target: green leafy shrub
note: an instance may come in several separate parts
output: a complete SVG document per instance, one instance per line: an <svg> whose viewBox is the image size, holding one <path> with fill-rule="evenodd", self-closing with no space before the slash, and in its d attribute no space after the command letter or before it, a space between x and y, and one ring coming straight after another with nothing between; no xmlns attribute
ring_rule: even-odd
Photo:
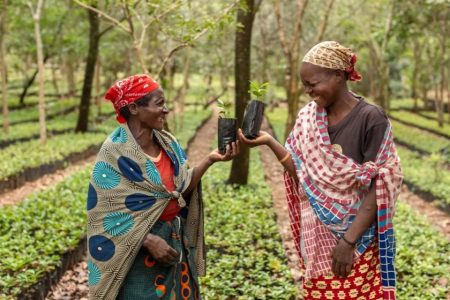
<svg viewBox="0 0 450 300"><path fill-rule="evenodd" d="M237 187L223 184L230 169L230 163L214 166L203 179L206 220L206 239L208 250L208 269L207 276L201 279L203 293L205 298L214 299L295 299L296 291L291 274L288 267L274 214L271 194L264 180L261 163L256 152L252 152L251 157L249 185Z"/></svg>

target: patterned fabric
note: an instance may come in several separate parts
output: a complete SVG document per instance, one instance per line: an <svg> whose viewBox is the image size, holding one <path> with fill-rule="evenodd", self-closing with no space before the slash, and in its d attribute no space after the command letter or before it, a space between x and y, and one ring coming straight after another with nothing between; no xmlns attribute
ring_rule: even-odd
<svg viewBox="0 0 450 300"><path fill-rule="evenodd" d="M88 193L87 207L88 260L90 295L90 299L99 299L106 300L115 298L126 275L141 247L143 241L166 207L170 199L177 198L181 207L187 206L181 211L187 218L186 234L187 240L187 248L195 250L196 256L195 260L197 272L201 277L205 272L205 260L203 230L203 207L200 188L194 189L189 199L183 199L182 194L189 185L192 177L192 169L188 169L185 153L173 136L164 131L153 131L154 136L161 147L170 158L174 167L174 181L176 190L169 192L162 183L160 174L154 164L145 154L135 140L126 123L114 131L103 144L98 154L93 171Z"/></svg>
<svg viewBox="0 0 450 300"><path fill-rule="evenodd" d="M106 99L112 102L116 113L116 118L119 123L125 123L126 121L120 114L120 108L121 108L135 101L157 89L160 87L158 83L152 79L149 75L143 74L134 75L119 81L109 88L105 95L105 99Z"/></svg>
<svg viewBox="0 0 450 300"><path fill-rule="evenodd" d="M360 165L344 155L333 150L328 134L328 122L325 109L317 106L315 102L311 102L300 111L295 125L286 142L286 146L294 161L299 181L299 188L295 187L295 181L285 172L285 182L293 237L304 267L306 280L329 273L331 269L331 251L352 223L373 179L375 178L377 206L377 224L372 225L357 242L355 253L356 258L360 257L376 237L379 243L382 283L386 299L395 299L395 276L394 267L395 243L392 222L395 206L395 201L400 191L403 176L401 172L400 163L393 141L390 123L387 129L374 163L370 161Z"/></svg>
<svg viewBox="0 0 450 300"><path fill-rule="evenodd" d="M354 264L350 273L346 278L339 277L331 273L317 277L303 283L304 299L317 299L338 300L336 299L348 300L352 299L359 300L370 300L368 299L378 300L383 299L383 294L380 277L378 245L372 244Z"/></svg>
<svg viewBox="0 0 450 300"><path fill-rule="evenodd" d="M180 254L179 261L173 265L168 265L157 262L143 247L139 252L122 286L118 295L117 300L144 300L159 299L182 300L193 300L200 299L198 277L195 271L195 251L191 251L183 245L186 239L183 230L185 226L184 218L178 216L173 221L169 222L158 221L152 228L151 233L157 235L162 238L174 249Z"/></svg>
<svg viewBox="0 0 450 300"><path fill-rule="evenodd" d="M355 66L357 59L356 53L353 53L351 49L344 47L338 43L334 41L326 41L320 43L316 45L307 52L303 59L303 62L311 63L311 64L326 68L346 71L349 75L348 79L351 81L358 81L362 79L361 75L355 70Z"/></svg>

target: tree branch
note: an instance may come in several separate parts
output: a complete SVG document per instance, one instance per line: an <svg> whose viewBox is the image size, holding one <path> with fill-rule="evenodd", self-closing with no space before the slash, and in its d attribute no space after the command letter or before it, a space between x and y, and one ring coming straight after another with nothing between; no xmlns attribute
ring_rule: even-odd
<svg viewBox="0 0 450 300"><path fill-rule="evenodd" d="M280 4L280 0L275 0L274 3L274 12L276 17L278 28L277 32L278 32L279 39L284 53L286 57L290 57L291 55L289 47L286 38L286 32L281 12Z"/></svg>
<svg viewBox="0 0 450 300"><path fill-rule="evenodd" d="M95 12L109 21L119 27L123 30L128 33L131 33L129 29L125 26L118 20L110 16L104 12L102 11L77 0L72 0L76 3L82 7L83 7L94 12Z"/></svg>
<svg viewBox="0 0 450 300"><path fill-rule="evenodd" d="M309 0L297 0L297 8L296 15L295 28L291 44L292 53L294 54L298 53L300 42L300 37L302 29L302 22L305 11L308 1Z"/></svg>
<svg viewBox="0 0 450 300"><path fill-rule="evenodd" d="M331 12L333 4L334 4L334 0L328 0L324 16L321 24L315 39L315 44L319 43L321 41L326 30L327 25L330 12Z"/></svg>
<svg viewBox="0 0 450 300"><path fill-rule="evenodd" d="M204 28L204 29L192 38L190 42L184 42L174 47L164 59L156 75L156 80L158 80L159 79L160 75L173 54L182 49L191 45L192 42L198 40L198 39L209 31L209 28ZM225 9L224 13L216 19L214 23L217 23L222 17L223 16L229 13L240 1L241 0L235 0L235 2L233 3Z"/></svg>

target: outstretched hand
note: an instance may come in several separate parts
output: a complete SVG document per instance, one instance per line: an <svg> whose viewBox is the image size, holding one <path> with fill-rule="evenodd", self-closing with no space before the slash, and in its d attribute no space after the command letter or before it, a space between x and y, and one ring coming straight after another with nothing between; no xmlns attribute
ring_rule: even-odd
<svg viewBox="0 0 450 300"><path fill-rule="evenodd" d="M221 154L218 149L216 149L209 154L208 157L212 163L219 161L228 161L232 159L239 154L240 149L239 148L239 141L235 141L237 142L233 142L230 144L226 145L226 150L224 154Z"/></svg>
<svg viewBox="0 0 450 300"><path fill-rule="evenodd" d="M241 129L239 129L238 132L238 136L240 141L250 147L253 147L261 145L268 145L271 140L273 137L268 133L264 131L260 131L258 135L259 136L252 140L246 138L243 133Z"/></svg>

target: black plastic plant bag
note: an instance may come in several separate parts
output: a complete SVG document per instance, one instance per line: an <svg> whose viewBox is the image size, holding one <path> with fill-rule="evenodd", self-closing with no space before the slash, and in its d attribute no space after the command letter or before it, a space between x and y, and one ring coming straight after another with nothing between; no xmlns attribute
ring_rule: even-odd
<svg viewBox="0 0 450 300"><path fill-rule="evenodd" d="M236 141L237 121L236 119L232 118L219 118L218 121L218 143L219 153L224 154L226 150L226 145Z"/></svg>
<svg viewBox="0 0 450 300"><path fill-rule="evenodd" d="M265 104L263 102L256 100L251 100L247 106L245 112L242 126L242 130L245 137L249 139L255 139L258 135L260 130L264 115Z"/></svg>

